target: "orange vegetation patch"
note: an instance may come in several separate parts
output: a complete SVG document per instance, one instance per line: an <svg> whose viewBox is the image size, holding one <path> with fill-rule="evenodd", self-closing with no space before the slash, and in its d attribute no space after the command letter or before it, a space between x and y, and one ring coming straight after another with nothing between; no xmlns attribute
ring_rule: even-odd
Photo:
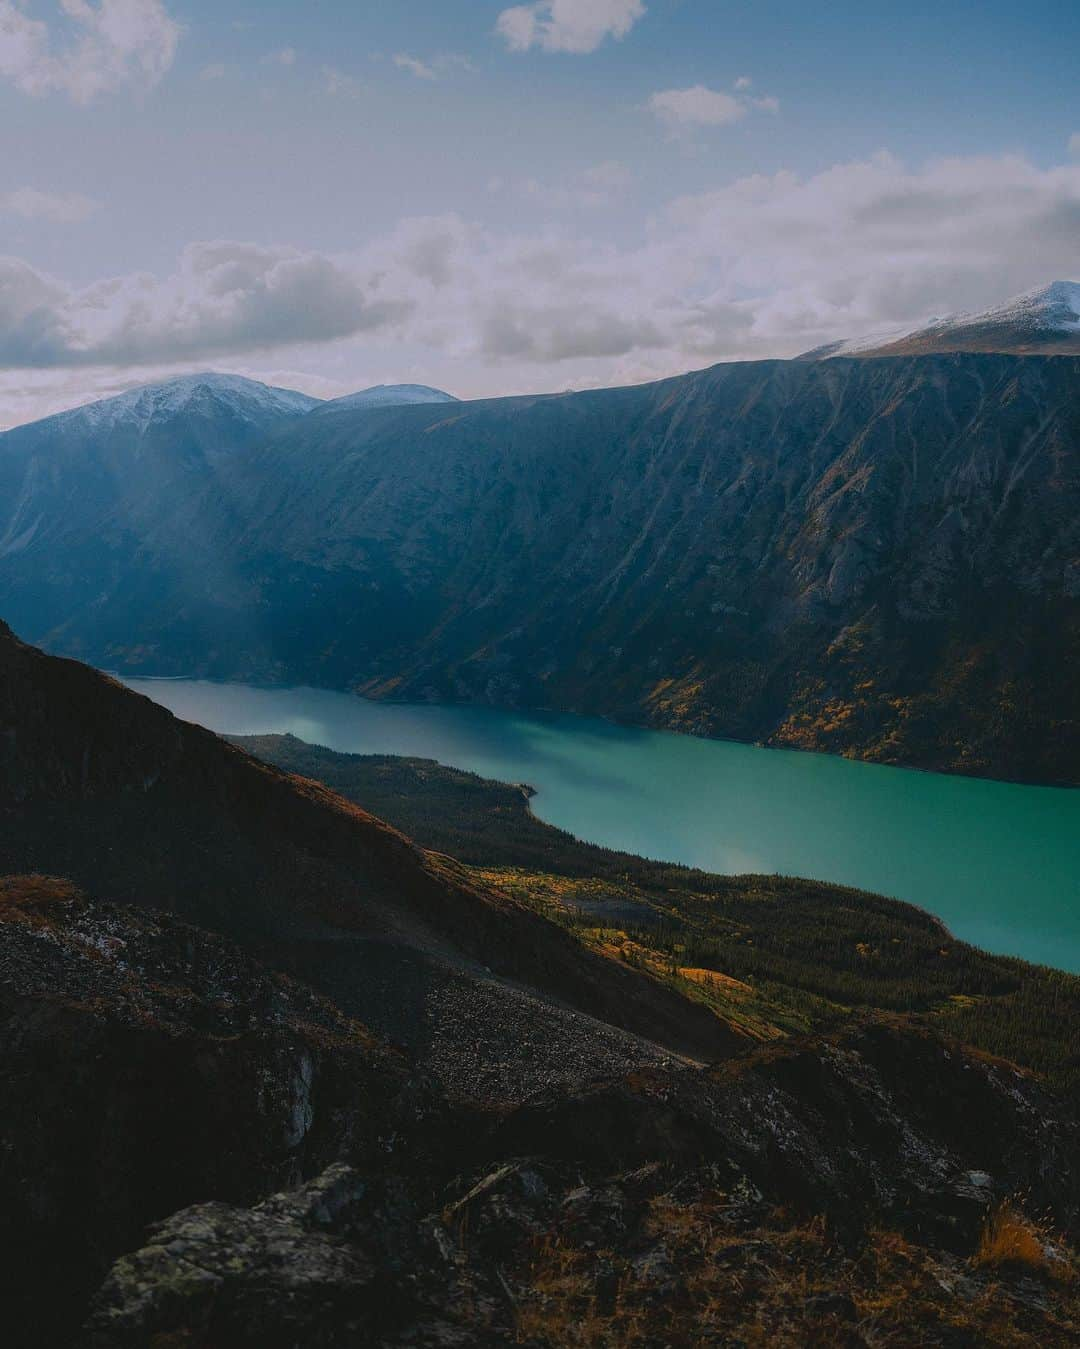
<svg viewBox="0 0 1080 1349"><path fill-rule="evenodd" d="M51 910L72 904L82 899L82 892L68 879L37 874L0 876L0 920L16 916L45 915Z"/></svg>
<svg viewBox="0 0 1080 1349"><path fill-rule="evenodd" d="M1036 1272L1046 1270L1049 1264L1047 1249L1047 1234L1041 1225L1034 1222L1013 1204L1004 1203L987 1219L973 1261L976 1267L987 1269L1014 1267Z"/></svg>
<svg viewBox="0 0 1080 1349"><path fill-rule="evenodd" d="M741 996L749 996L753 994L753 990L749 984L711 969L695 967L680 967L678 971L679 976L693 983Z"/></svg>

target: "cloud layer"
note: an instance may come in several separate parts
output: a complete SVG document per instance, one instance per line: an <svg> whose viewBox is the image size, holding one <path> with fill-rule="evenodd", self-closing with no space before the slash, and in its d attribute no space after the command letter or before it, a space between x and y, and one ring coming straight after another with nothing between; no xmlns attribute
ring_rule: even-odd
<svg viewBox="0 0 1080 1349"><path fill-rule="evenodd" d="M514 6L501 12L497 20L497 31L512 51L524 51L535 46L545 51L585 54L595 51L607 37L622 39L646 12L643 0L537 0L539 2Z"/></svg>
<svg viewBox="0 0 1080 1349"><path fill-rule="evenodd" d="M22 0L0 0L0 80L8 80L23 92L34 96L60 91L82 105L101 94L128 84L147 87L157 83L172 65L181 32L179 25L169 16L161 0L101 0L95 5L89 0L59 0L53 25L29 16Z"/></svg>
<svg viewBox="0 0 1080 1349"><path fill-rule="evenodd" d="M0 364L29 371L95 367L140 367L241 358L274 350L348 341L379 350L430 351L432 361L460 358L481 369L509 371L518 387L646 377L730 357L790 355L822 342L961 308L980 307L1038 283L1080 274L1080 163L1042 169L1020 157L947 159L912 168L885 152L804 178L790 173L750 177L669 204L637 245L621 249L560 228L499 234L453 215L406 220L390 233L340 256L227 241L191 245L168 277L134 274L75 289L15 258L0 259ZM625 189L625 169L610 163L595 170L583 189L600 193Z"/></svg>

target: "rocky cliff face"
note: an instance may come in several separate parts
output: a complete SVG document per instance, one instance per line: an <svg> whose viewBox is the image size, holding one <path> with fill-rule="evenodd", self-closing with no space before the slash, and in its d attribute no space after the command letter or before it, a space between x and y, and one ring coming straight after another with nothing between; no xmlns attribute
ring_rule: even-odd
<svg viewBox="0 0 1080 1349"><path fill-rule="evenodd" d="M254 450L229 456L213 485L175 493L166 519L116 535L93 517L75 521L62 546L28 545L0 563L0 601L23 616L33 637L110 667L164 673L325 683L387 698L464 700L582 710L655 725L996 776L1075 782L1080 742L1075 664L1080 650L1080 366L1076 358L982 355L733 364L649 386L568 395L349 413L329 410L291 424Z"/></svg>

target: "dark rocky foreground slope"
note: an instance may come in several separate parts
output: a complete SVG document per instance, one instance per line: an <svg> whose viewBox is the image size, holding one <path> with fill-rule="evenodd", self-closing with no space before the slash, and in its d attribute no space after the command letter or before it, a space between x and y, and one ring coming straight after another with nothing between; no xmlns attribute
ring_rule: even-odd
<svg viewBox="0 0 1080 1349"><path fill-rule="evenodd" d="M1080 363L1076 357L985 354L730 364L648 386L461 404L313 413L170 483L167 504L120 483L108 507L97 498L0 556L0 606L48 647L126 671L313 682L389 698L462 700L586 711L654 725L993 776L1076 783L1080 748ZM0 438L0 464L21 517L54 519L45 484L58 472L56 448L24 429Z"/></svg>
<svg viewBox="0 0 1080 1349"><path fill-rule="evenodd" d="M969 1048L916 1019L867 1010L841 1017L831 1032L755 1040L663 980L616 961L320 786L264 766L92 671L23 646L4 629L0 638L0 1274L5 1340L19 1349L353 1349L357 1346L573 1345L1068 1345L1080 1329L1075 1242L1080 1232L1080 1130L1074 1109L1029 1071ZM344 1010L251 957L255 949L340 991ZM407 1030L405 1052L390 1048L348 1012L359 1005Z"/></svg>
<svg viewBox="0 0 1080 1349"><path fill-rule="evenodd" d="M11 1345L124 1349L180 1345L208 1349L352 1349L356 1344L425 1346L615 1344L924 1345L1070 1343L1078 1325L1069 1240L1080 1218L1077 1123L1029 1076L896 1018L870 1019L840 1034L750 1050L709 1069L646 1067L490 1108L454 1104L324 1000L261 968L231 944L165 917L86 899L61 880L7 877L0 885L0 1064L5 1332ZM1029 1240L1021 1259L996 1260L982 1235L989 1215L1000 1210ZM1052 1214L1056 1235L1001 1205L1021 1191L1032 1211Z"/></svg>

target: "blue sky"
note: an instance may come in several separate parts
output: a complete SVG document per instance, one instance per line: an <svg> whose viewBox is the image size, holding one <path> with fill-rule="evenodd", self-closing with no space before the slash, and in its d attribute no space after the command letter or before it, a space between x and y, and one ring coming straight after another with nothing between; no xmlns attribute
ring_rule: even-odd
<svg viewBox="0 0 1080 1349"><path fill-rule="evenodd" d="M470 396L637 380L729 358L789 355L833 337L999 300L1024 287L1080 273L1080 7L1074 3L795 3L791 0L545 0L513 6L486 0L261 0L0 0L0 425L181 368L230 368L330 395L381 380L422 380Z"/></svg>

